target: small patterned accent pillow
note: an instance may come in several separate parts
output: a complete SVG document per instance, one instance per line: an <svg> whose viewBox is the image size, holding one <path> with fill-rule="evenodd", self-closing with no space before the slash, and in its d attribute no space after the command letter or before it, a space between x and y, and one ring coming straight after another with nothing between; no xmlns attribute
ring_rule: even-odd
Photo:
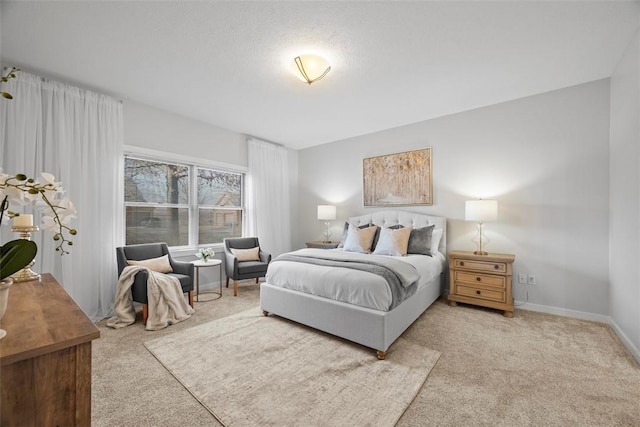
<svg viewBox="0 0 640 427"><path fill-rule="evenodd" d="M232 253L240 262L247 261L260 261L259 252L259 246L254 248L246 249L236 249L232 248L230 249Z"/></svg>
<svg viewBox="0 0 640 427"><path fill-rule="evenodd" d="M346 251L364 253L370 253L374 237L378 228L378 227L374 225L363 228L359 228L352 225L349 225L347 236L344 245L343 250Z"/></svg>
<svg viewBox="0 0 640 427"><path fill-rule="evenodd" d="M382 228L373 254L376 255L403 256L407 255L407 250L412 229L411 227L403 227L401 228Z"/></svg>
<svg viewBox="0 0 640 427"><path fill-rule="evenodd" d="M169 273L173 271L168 258L168 254L160 257L143 260L127 260L127 264L133 266L141 266L160 273Z"/></svg>

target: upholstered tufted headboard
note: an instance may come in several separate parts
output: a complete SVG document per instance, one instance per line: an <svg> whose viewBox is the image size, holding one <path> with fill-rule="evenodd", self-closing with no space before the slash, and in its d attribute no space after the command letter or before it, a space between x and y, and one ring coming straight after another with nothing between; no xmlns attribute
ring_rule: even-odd
<svg viewBox="0 0 640 427"><path fill-rule="evenodd" d="M439 244L439 252L446 256L446 218L442 217L404 211L388 210L390 211L381 211L359 216L352 217L348 219L349 223L355 226L366 224L373 224L382 227L388 227L399 224L406 226L410 226L414 228L420 228L434 224L436 229L441 229L443 234Z"/></svg>

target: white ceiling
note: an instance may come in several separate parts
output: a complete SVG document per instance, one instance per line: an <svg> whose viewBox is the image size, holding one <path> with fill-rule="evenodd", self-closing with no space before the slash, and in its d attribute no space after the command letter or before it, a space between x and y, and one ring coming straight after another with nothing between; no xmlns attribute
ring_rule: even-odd
<svg viewBox="0 0 640 427"><path fill-rule="evenodd" d="M524 1L334 2L205 2L149 1L21 2L1 1L1 64L12 65L123 98L131 99L241 133L245 133L299 149L586 82L609 77L638 26L640 8L637 2ZM292 76L289 66L296 55L309 51L325 55L333 68L324 80L309 86Z"/></svg>

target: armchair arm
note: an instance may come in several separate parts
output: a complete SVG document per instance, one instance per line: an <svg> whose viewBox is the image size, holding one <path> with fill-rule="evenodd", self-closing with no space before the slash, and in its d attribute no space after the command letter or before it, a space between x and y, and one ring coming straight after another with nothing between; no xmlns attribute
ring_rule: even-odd
<svg viewBox="0 0 640 427"><path fill-rule="evenodd" d="M194 276L194 269L195 269L194 265L190 262L177 261L172 259L171 261L171 265L174 272L177 273L187 275L193 278Z"/></svg>
<svg viewBox="0 0 640 427"><path fill-rule="evenodd" d="M134 282L131 287L132 297L133 301L145 304L148 303L147 292L148 272L145 270L141 270L136 273L134 278Z"/></svg>
<svg viewBox="0 0 640 427"><path fill-rule="evenodd" d="M270 263L271 259L271 254L263 251L260 248L259 254L261 262L268 263L266 264Z"/></svg>
<svg viewBox="0 0 640 427"><path fill-rule="evenodd" d="M238 266L238 261L236 257L231 253L225 250L225 272L228 277L235 277L237 276Z"/></svg>

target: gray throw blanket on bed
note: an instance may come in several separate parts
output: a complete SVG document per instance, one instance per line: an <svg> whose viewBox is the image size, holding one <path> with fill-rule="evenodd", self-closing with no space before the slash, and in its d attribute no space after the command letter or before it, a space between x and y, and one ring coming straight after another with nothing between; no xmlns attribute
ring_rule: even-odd
<svg viewBox="0 0 640 427"><path fill-rule="evenodd" d="M392 294L392 303L389 310L393 309L403 301L413 295L416 291L419 275L415 267L409 263L398 260L391 257L350 252L319 249L303 249L283 254L276 258L271 262L288 261L306 263L324 266L348 268L369 272L382 277L387 281Z"/></svg>

